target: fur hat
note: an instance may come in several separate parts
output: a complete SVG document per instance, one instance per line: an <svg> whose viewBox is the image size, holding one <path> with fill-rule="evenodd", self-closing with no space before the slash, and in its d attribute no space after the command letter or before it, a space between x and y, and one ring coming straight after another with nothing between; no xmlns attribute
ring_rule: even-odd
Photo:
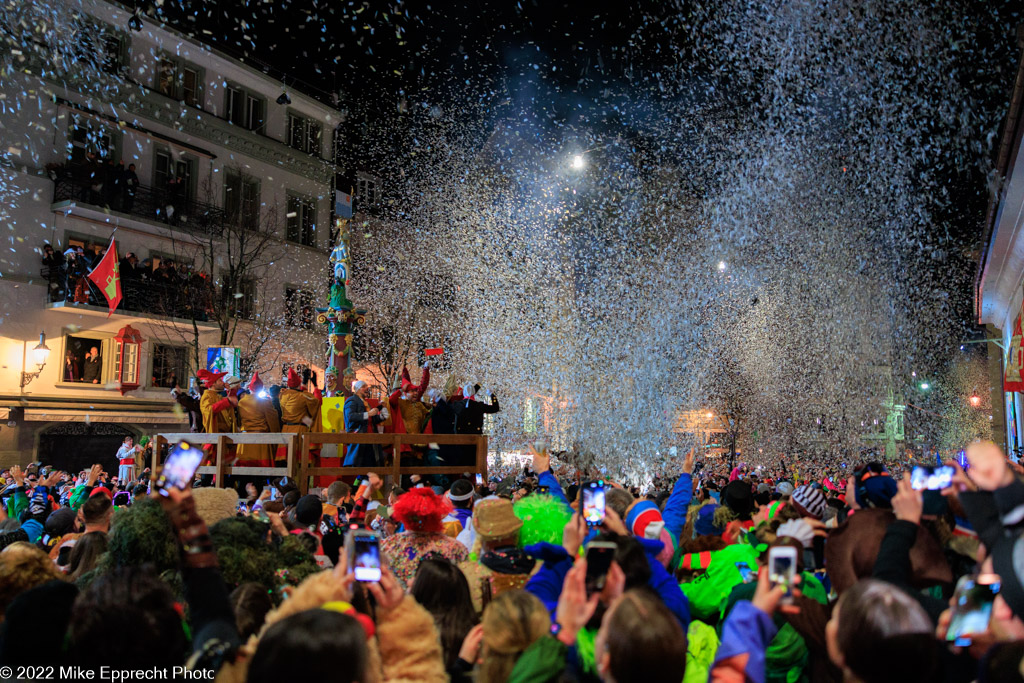
<svg viewBox="0 0 1024 683"><path fill-rule="evenodd" d="M195 501L196 510L199 516L210 526L223 519L235 516L238 503L238 494L234 489L226 488L205 487L194 490L192 495Z"/></svg>
<svg viewBox="0 0 1024 683"><path fill-rule="evenodd" d="M823 517L826 505L826 501L825 496L821 490L813 488L809 486L801 486L794 490L791 496L791 502L798 511L819 520Z"/></svg>
<svg viewBox="0 0 1024 683"><path fill-rule="evenodd" d="M289 368L287 373L286 380L286 384L289 389L298 389L301 385L301 377L295 372L294 368Z"/></svg>
<svg viewBox="0 0 1024 683"><path fill-rule="evenodd" d="M856 512L841 526L830 532L825 548L825 560L833 586L837 593L841 593L862 578L871 578L880 547L888 525L896 518L890 510L878 509L864 509ZM916 540L910 550L911 572L909 582L917 589L939 584L952 584L953 576L940 545L926 529L918 527Z"/></svg>
<svg viewBox="0 0 1024 683"><path fill-rule="evenodd" d="M444 498L438 495L431 489L424 487L412 489L398 498L393 508L392 516L409 530L416 532L440 532L442 528L441 520L452 511L451 504Z"/></svg>

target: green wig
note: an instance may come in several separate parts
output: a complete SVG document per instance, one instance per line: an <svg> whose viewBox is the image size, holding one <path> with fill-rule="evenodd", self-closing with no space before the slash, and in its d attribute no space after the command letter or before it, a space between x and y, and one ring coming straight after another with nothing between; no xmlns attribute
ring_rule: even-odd
<svg viewBox="0 0 1024 683"><path fill-rule="evenodd" d="M571 518L571 510L560 500L548 494L531 494L516 502L513 509L514 513L523 523L519 537L519 546L524 547L541 542L546 542L557 545L562 543L563 530Z"/></svg>
<svg viewBox="0 0 1024 683"><path fill-rule="evenodd" d="M282 577L286 576L288 583L296 585L309 575L319 571L314 558L305 545L297 536L291 535L283 539L267 540L268 525L253 518L231 517L219 521L210 528L210 533L223 577L230 590L246 582L256 582L266 587L270 591L282 583ZM273 596L276 602L280 597L275 590Z"/></svg>
<svg viewBox="0 0 1024 683"><path fill-rule="evenodd" d="M101 573L120 567L149 565L181 595L181 583L179 565L180 554L177 539L170 521L159 502L151 498L139 497L130 507L117 509L112 520L107 551L100 563Z"/></svg>

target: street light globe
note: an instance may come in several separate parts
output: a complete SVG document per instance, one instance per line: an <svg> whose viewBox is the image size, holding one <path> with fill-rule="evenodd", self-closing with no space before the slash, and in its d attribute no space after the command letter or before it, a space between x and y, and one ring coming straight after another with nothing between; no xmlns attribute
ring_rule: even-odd
<svg viewBox="0 0 1024 683"><path fill-rule="evenodd" d="M975 391L969 399L970 403L973 407L978 407L981 402L981 397Z"/></svg>
<svg viewBox="0 0 1024 683"><path fill-rule="evenodd" d="M583 169L585 165L585 160L583 155L578 154L573 157L572 162L572 167L578 170Z"/></svg>
<svg viewBox="0 0 1024 683"><path fill-rule="evenodd" d="M705 415L708 419L712 419L714 416L715 415L711 412L709 412Z"/></svg>
<svg viewBox="0 0 1024 683"><path fill-rule="evenodd" d="M720 272L725 270L727 266L727 264L723 261L719 261L717 267Z"/></svg>
<svg viewBox="0 0 1024 683"><path fill-rule="evenodd" d="M926 391L930 388L930 384L927 382L923 382L919 385L921 389Z"/></svg>
<svg viewBox="0 0 1024 683"><path fill-rule="evenodd" d="M33 348L33 358L37 366L41 367L45 365L49 357L50 351L45 342L45 333L40 333L40 340L37 346Z"/></svg>

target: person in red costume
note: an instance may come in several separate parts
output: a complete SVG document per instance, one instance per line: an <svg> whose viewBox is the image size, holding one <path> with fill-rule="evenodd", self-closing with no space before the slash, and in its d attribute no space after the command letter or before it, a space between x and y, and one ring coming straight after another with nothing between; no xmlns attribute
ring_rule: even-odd
<svg viewBox="0 0 1024 683"><path fill-rule="evenodd" d="M281 390L279 398L281 413L281 433L307 433L313 431L322 431L319 426L320 406L322 402L322 395L318 387L314 386L312 394L302 390L302 379L293 369L289 368L286 381L286 388ZM276 457L278 461L286 459L286 449L282 447L278 449Z"/></svg>
<svg viewBox="0 0 1024 683"><path fill-rule="evenodd" d="M228 391L226 396L222 396L221 392L226 390L225 378L226 372L212 372L201 368L196 375L203 384L205 389L200 400L200 408L202 415L204 432L209 433L233 433L235 429L235 409L238 399L233 391ZM208 444L203 447L207 454L207 464L211 464L214 454L214 448L212 444Z"/></svg>
<svg viewBox="0 0 1024 683"><path fill-rule="evenodd" d="M429 364L425 362L419 386L412 383L407 367L403 366L401 378L401 388L393 392L388 399L392 416L392 431L396 433L421 434L431 407L420 401L429 384L430 375ZM403 454L415 452L420 458L425 449L421 446L413 447L403 444L402 449Z"/></svg>

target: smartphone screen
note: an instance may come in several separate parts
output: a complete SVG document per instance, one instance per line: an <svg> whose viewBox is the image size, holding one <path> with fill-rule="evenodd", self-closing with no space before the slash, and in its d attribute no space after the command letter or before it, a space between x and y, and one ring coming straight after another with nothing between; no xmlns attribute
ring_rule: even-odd
<svg viewBox="0 0 1024 683"><path fill-rule="evenodd" d="M782 601L788 603L792 602L793 596L793 588L797 565L796 549L788 546L780 546L769 549L769 576L772 586L782 585L786 590Z"/></svg>
<svg viewBox="0 0 1024 683"><path fill-rule="evenodd" d="M587 546L586 553L587 568L586 575L586 584L588 593L596 592L603 589L608 571L615 555L616 547L614 543L594 541Z"/></svg>
<svg viewBox="0 0 1024 683"><path fill-rule="evenodd" d="M183 441L174 446L165 462L157 483L157 488L162 495L167 495L166 490L172 488L185 489L191 482L195 473L201 462L203 455L202 449L191 445Z"/></svg>
<svg viewBox="0 0 1024 683"><path fill-rule="evenodd" d="M970 646L973 636L988 631L994 600L1000 589L1000 581L998 576L989 574L976 577L965 576L959 581L954 598L955 605L946 640L958 646Z"/></svg>
<svg viewBox="0 0 1024 683"><path fill-rule="evenodd" d="M483 480L482 474L478 473L475 476L475 481L476 485L483 485L484 481Z"/></svg>
<svg viewBox="0 0 1024 683"><path fill-rule="evenodd" d="M605 515L605 489L603 481L589 481L583 488L583 516L587 525L595 526L603 523Z"/></svg>
<svg viewBox="0 0 1024 683"><path fill-rule="evenodd" d="M911 484L913 489L918 490L940 490L948 488L952 485L952 481L954 474L954 468L950 466L915 466L912 471L911 476Z"/></svg>
<svg viewBox="0 0 1024 683"><path fill-rule="evenodd" d="M356 580L363 582L379 582L381 577L379 539L375 534L363 534L353 533L352 546L352 553L350 566L353 567Z"/></svg>

